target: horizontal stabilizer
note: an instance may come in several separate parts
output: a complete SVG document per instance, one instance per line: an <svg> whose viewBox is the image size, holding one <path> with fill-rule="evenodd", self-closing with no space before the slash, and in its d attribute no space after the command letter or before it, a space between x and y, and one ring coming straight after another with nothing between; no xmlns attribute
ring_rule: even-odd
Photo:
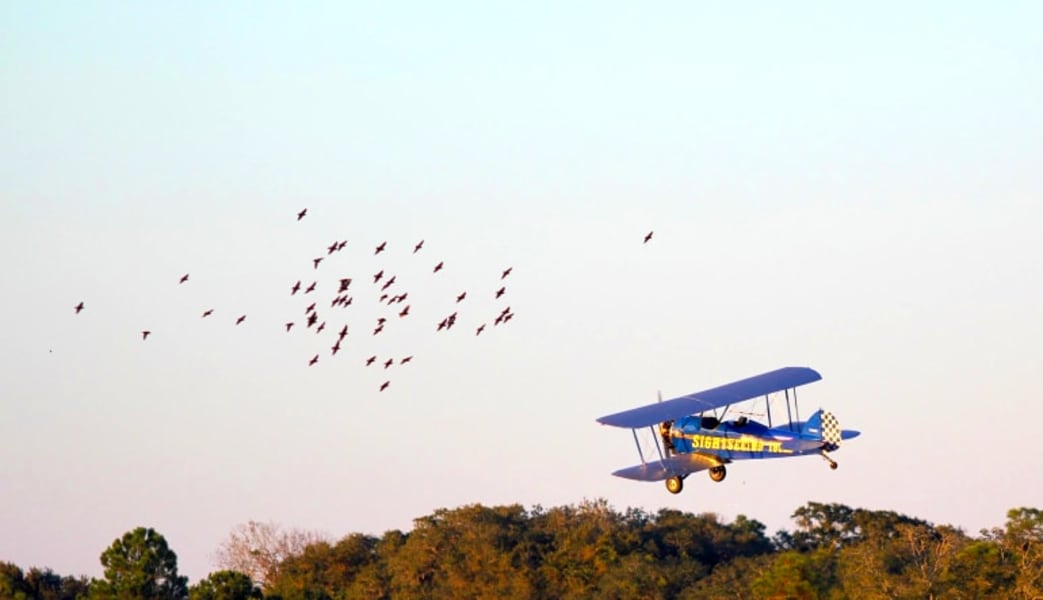
<svg viewBox="0 0 1043 600"><path fill-rule="evenodd" d="M856 430L843 430L841 436L842 440L846 440L854 438L859 436L861 432Z"/></svg>
<svg viewBox="0 0 1043 600"><path fill-rule="evenodd" d="M596 420L602 424L620 427L639 428L725 406L820 380L822 376L812 369L804 367L785 367L779 369L699 392L648 405L604 416Z"/></svg>
<svg viewBox="0 0 1043 600"><path fill-rule="evenodd" d="M642 481L660 481L675 476L682 476L714 467L723 463L714 457L691 453L672 455L661 461L651 461L647 463L633 466L615 471L613 475L624 478Z"/></svg>

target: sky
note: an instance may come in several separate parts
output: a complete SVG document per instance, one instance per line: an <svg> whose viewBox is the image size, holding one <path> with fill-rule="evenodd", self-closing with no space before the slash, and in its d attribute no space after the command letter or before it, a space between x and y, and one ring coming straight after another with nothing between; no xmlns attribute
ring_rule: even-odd
<svg viewBox="0 0 1043 600"><path fill-rule="evenodd" d="M101 552L124 533L142 525L163 533L192 582L217 569L212 555L236 525L253 519L340 536L411 528L414 518L469 503L557 506L604 498L613 506L755 517L772 532L793 527L790 514L809 500L899 512L976 532L1003 525L1008 508L1043 506L1043 458L1034 432L1043 417L1043 237L1043 43L1039 3L885 2L862 7L825 3L439 2L97 4L0 4L0 258L3 270L0 371L0 560L97 577ZM824 407L862 435L835 452L836 472L817 457L735 463L721 484L693 474L681 495L609 474L639 461L630 432L596 424L599 416L783 367L812 366L824 378L799 390L802 415ZM388 308L371 277L381 269L408 298ZM352 277L353 306L330 308L340 277ZM317 335L302 322L312 298L328 329ZM312 296L289 295L295 281L319 281ZM339 239L348 243L314 269L312 261ZM330 349L342 324L351 328L337 356ZM456 328L436 332L437 322L456 310ZM379 316L389 317L384 332L371 334ZM507 305L513 320L491 325ZM383 369L384 359L414 359Z"/></svg>

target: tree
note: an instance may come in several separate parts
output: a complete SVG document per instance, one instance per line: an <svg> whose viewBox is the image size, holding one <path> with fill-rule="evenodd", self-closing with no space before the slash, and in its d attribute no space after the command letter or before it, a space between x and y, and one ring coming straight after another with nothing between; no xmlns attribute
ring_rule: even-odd
<svg viewBox="0 0 1043 600"><path fill-rule="evenodd" d="M93 581L90 587L90 598L102 600L149 600L153 599L170 600L182 600L187 597L187 578L178 575L176 554L169 548L164 537L151 528L139 527L116 540L101 555L100 559L106 578Z"/></svg>
<svg viewBox="0 0 1043 600"><path fill-rule="evenodd" d="M275 578L280 564L292 556L301 554L308 545L328 541L326 536L318 532L294 529L284 530L277 523L250 521L244 524L237 525L217 550L216 564L224 569L236 571L248 575L252 580L267 588Z"/></svg>
<svg viewBox="0 0 1043 600"><path fill-rule="evenodd" d="M189 600L246 600L263 598L260 590L252 581L249 576L235 571L221 570L210 574L189 589Z"/></svg>

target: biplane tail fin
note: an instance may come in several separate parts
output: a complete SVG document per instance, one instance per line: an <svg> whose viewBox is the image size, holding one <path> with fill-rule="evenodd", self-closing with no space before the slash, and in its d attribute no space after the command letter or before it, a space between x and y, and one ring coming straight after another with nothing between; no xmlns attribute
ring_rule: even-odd
<svg viewBox="0 0 1043 600"><path fill-rule="evenodd" d="M802 433L822 440L823 444L823 449L827 451L833 451L838 449L841 443L843 436L838 420L831 412L820 410L814 413L811 417L804 425L801 431Z"/></svg>

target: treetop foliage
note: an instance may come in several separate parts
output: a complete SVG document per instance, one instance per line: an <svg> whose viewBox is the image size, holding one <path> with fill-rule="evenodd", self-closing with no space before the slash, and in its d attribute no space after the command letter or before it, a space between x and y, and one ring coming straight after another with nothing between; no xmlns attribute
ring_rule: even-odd
<svg viewBox="0 0 1043 600"><path fill-rule="evenodd" d="M379 537L355 532L337 540L253 522L235 529L230 540L258 543L246 555L263 557L263 582L235 568L214 572L189 589L177 574L176 557L159 534L143 527L127 533L101 555L106 578L89 582L34 569L25 574L15 565L0 562L0 599L150 598L204 600L277 599L281 600L406 599L740 598L761 599L908 598L1035 598L1043 596L1043 510L1023 507L1009 510L1005 526L969 536L959 529L892 512L810 502L793 511L794 529L767 536L763 523L742 515L727 523L712 513L695 514L674 509L614 511L603 499L555 508L469 505L416 518L412 532L388 531Z"/></svg>

